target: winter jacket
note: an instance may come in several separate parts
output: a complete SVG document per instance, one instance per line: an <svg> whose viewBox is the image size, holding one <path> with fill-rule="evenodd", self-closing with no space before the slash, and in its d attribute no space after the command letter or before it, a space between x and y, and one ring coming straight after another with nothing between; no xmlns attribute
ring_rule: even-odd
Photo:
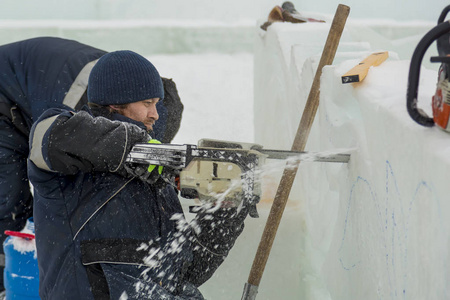
<svg viewBox="0 0 450 300"><path fill-rule="evenodd" d="M98 59L107 52L75 41L51 37L40 37L0 46L0 102L3 107L0 112L8 114L6 109L14 107L13 112L19 115L25 123L25 128L30 129L33 120L37 119L46 109L53 107L68 107L74 109L80 109L87 101L85 91L90 70Z"/></svg>
<svg viewBox="0 0 450 300"><path fill-rule="evenodd" d="M53 107L72 109L78 110L87 102L86 91L89 74L97 59L107 52L72 40L50 37L39 37L0 46L0 244L6 239L5 230L13 230L18 231L22 229L27 219L32 216L32 205L33 201L27 176L27 158L29 153L28 140L29 132L33 122L47 109ZM163 78L166 98L158 102L158 109L161 114L153 135L162 141L167 142L171 141L179 129L183 107L174 82L168 79ZM0 290L3 289L3 279L2 264L3 250L0 246Z"/></svg>
<svg viewBox="0 0 450 300"><path fill-rule="evenodd" d="M25 224L27 218L31 217L32 203L32 197L27 176L27 158L29 153L28 136L32 123L46 110L53 107L78 110L87 102L86 91L90 71L98 59L107 52L72 40L50 37L39 37L0 46L0 244L7 237L2 233L6 230L21 230ZM172 80L163 78L166 98L156 104L161 117L157 122L153 136L164 142L170 142L177 132L180 126L182 112L183 108L175 84ZM0 290L2 290L2 272L0 267ZM0 265L3 250L0 246Z"/></svg>
<svg viewBox="0 0 450 300"><path fill-rule="evenodd" d="M107 52L74 41L55 38L45 37L31 39L0 46L0 244L6 239L5 230L11 230L20 231L28 218L32 216L32 197L27 176L27 158L29 153L28 136L32 122L43 112L50 107L69 107L79 109L87 100L83 97L90 69L98 58ZM0 290L3 289L3 272L4 258L2 264L3 250L0 246Z"/></svg>
<svg viewBox="0 0 450 300"><path fill-rule="evenodd" d="M118 299L125 294L130 299L203 299L197 287L206 281L223 261L243 228L243 223L246 213L237 215L233 210L221 210L211 213L205 210L200 213L192 224L186 224L181 206L174 188L166 183L151 184L127 174L123 167L126 156L135 143L148 141L149 137L141 124L118 114L94 117L89 111L74 112L57 109L53 109L44 113L33 127L30 137L30 151L29 176L34 188L34 218L36 229L37 254L40 274L40 295L42 299Z"/></svg>
<svg viewBox="0 0 450 300"><path fill-rule="evenodd" d="M166 78L162 77L164 88L164 98L162 101L158 101L157 105L156 105L159 116L159 118L156 122L151 133L152 137L164 143L170 143L173 139L180 128L182 115L184 108L177 90L175 82L171 79Z"/></svg>

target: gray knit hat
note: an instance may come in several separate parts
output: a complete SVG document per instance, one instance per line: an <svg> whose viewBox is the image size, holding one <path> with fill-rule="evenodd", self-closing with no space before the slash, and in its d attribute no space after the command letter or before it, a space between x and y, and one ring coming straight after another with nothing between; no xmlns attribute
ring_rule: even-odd
<svg viewBox="0 0 450 300"><path fill-rule="evenodd" d="M164 90L161 78L157 70L152 63L142 56L132 51L124 50L108 53L101 57L93 68L89 77L87 94L89 103L90 102L102 105L127 104L153 98L164 99Z"/></svg>

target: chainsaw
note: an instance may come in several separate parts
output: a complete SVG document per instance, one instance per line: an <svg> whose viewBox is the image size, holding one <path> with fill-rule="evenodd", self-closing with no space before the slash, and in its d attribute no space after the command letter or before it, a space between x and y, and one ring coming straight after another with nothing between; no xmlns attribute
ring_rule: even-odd
<svg viewBox="0 0 450 300"><path fill-rule="evenodd" d="M253 217L257 217L256 204L260 201L261 190L260 181L261 167L267 159L288 159L324 162L347 163L351 157L349 153L328 154L324 152L320 153L314 153L278 150L268 150L257 144L225 141L209 139L201 139L197 145L185 144L181 145L173 144L135 144L127 158L127 162L132 163L163 166L168 168L176 174L181 197L191 199L198 199L202 202L215 203L219 202L226 206L238 206L241 202L249 204L249 214Z"/></svg>
<svg viewBox="0 0 450 300"><path fill-rule="evenodd" d="M449 122L450 116L450 84L449 80L450 70L450 21L443 21L450 10L450 4L442 12L438 20L438 25L429 31L420 41L415 50L411 59L408 81L407 96L407 106L408 112L412 119L419 124L427 127L431 127L435 125L444 130L450 133L450 126ZM436 39L439 56L431 57L431 62L441 63L438 73L438 80L435 94L432 98L432 104L433 118L429 117L426 113L417 106L418 87L421 63L424 55L428 48Z"/></svg>

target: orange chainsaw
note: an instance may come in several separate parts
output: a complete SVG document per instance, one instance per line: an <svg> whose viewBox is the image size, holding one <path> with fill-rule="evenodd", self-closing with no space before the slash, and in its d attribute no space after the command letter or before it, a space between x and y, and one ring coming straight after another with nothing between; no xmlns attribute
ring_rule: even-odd
<svg viewBox="0 0 450 300"><path fill-rule="evenodd" d="M414 51L411 61L408 80L407 97L407 106L408 112L412 119L419 124L427 127L431 127L435 125L444 130L450 133L450 84L449 80L450 70L450 21L443 21L450 10L450 4L442 12L438 20L438 25L429 31L421 40ZM437 88L435 94L432 98L432 104L433 118L430 118L424 111L417 107L418 86L420 74L421 63L424 55L428 48L436 39L437 41L437 47L439 56L431 57L431 62L436 62L441 63L438 73L438 79Z"/></svg>

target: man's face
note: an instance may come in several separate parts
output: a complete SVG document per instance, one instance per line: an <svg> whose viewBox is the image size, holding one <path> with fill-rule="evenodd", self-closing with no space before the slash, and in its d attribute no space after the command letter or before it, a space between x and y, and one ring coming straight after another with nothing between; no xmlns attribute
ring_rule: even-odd
<svg viewBox="0 0 450 300"><path fill-rule="evenodd" d="M149 99L140 101L128 104L125 108L118 108L113 105L110 106L121 114L127 117L136 121L142 122L146 126L147 130L152 130L154 124L158 120L159 116L157 112L156 105L160 99L158 98Z"/></svg>

